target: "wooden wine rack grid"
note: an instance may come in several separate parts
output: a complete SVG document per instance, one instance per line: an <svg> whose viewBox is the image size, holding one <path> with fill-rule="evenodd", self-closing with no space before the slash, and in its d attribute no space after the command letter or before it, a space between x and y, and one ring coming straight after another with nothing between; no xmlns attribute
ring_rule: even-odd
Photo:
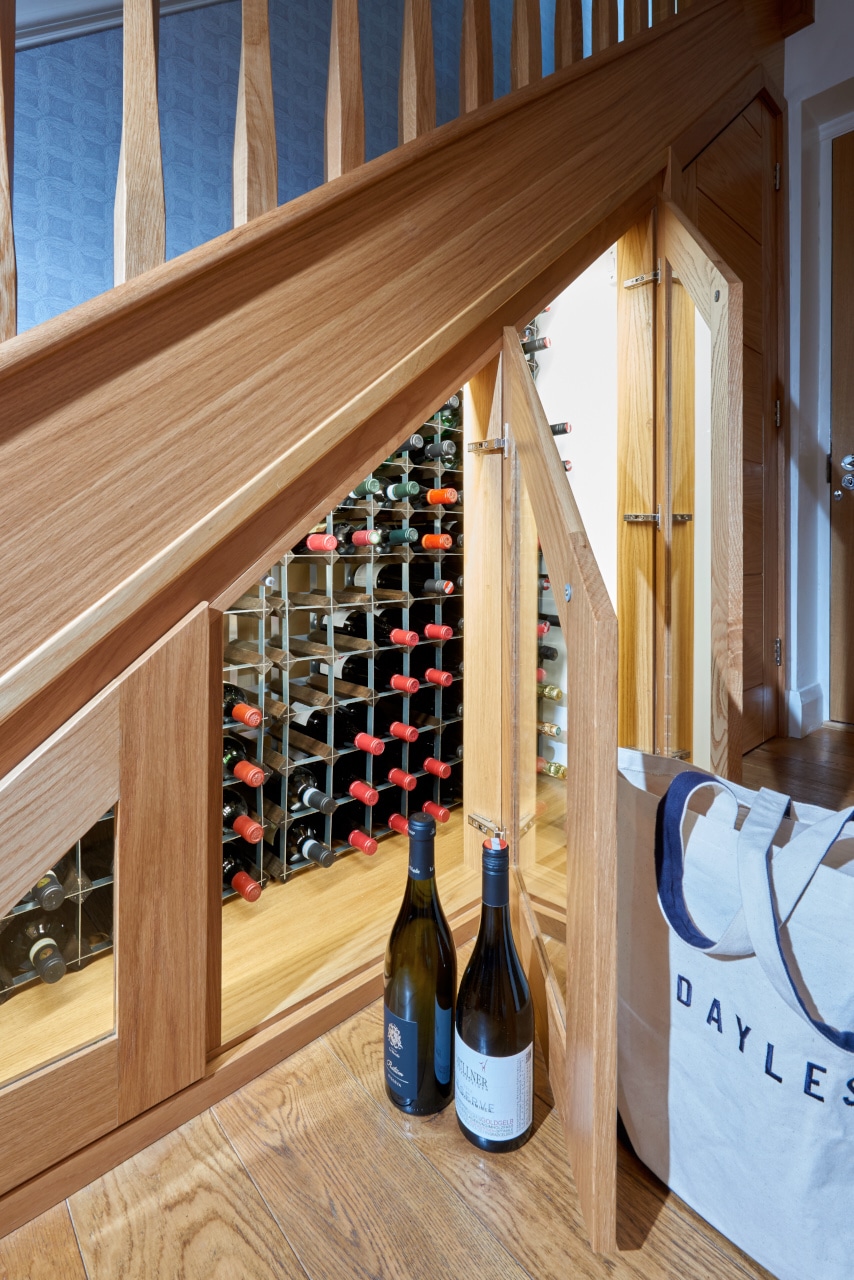
<svg viewBox="0 0 854 1280"><path fill-rule="evenodd" d="M417 527L420 534L442 532L454 520L455 544L447 551L424 551L420 544L356 547L341 545L331 553L289 552L265 574L254 591L240 597L224 615L224 680L240 687L264 715L263 724L255 731L226 720L223 731L240 736L268 775L264 785L253 790L224 772L223 785L240 791L247 799L251 816L264 825L264 841L242 848L249 872L264 885L319 866L309 860L287 863L282 846L292 823L306 819L319 839L338 856L354 851L347 836L356 828L377 839L391 832L386 819L393 808L406 817L430 800L449 809L462 803L462 717L461 630L463 551L455 537L462 532L462 395L454 424L440 423L437 412L419 432L426 444L450 438L458 447L447 466L442 460L414 463L407 452L394 454L381 468L382 485L413 478L426 487L455 487L459 501L452 507L386 500L383 493L366 499L346 499L325 517L324 528L329 534L340 521L368 527ZM335 712L346 707L358 718L360 730L374 735L379 707L394 708L394 718L418 726L418 741L410 744L376 731L386 747L380 756L335 747ZM422 680L412 696L377 687L375 663L388 653L402 675L420 669L428 646L436 669L455 667L453 681L446 689ZM307 766L315 776L318 789L337 799L337 810L329 816L288 802L288 779L299 766ZM383 644L375 633L374 608L400 610L400 627L419 631L417 647ZM456 583L452 596L419 596L410 591L412 570L428 568ZM361 777L380 793L374 808L351 798L339 781L358 757ZM294 703L326 712L326 740L308 737L294 717ZM446 642L423 639L423 622L410 626L414 606L431 621L450 623L456 634ZM365 639L335 631L336 616L355 611L367 615ZM343 661L354 656L367 660L367 684L344 682L337 673ZM400 565L401 589L375 584L376 571L387 565ZM417 787L409 793L387 779L392 766L416 776ZM436 778L420 766L429 755L452 765L450 778ZM355 585L354 577L361 566L368 568L365 585ZM223 828L223 844L240 839L231 829Z"/></svg>

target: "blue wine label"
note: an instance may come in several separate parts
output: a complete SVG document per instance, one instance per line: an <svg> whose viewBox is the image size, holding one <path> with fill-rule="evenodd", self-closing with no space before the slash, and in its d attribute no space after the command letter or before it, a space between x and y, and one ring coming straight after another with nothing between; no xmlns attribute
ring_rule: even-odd
<svg viewBox="0 0 854 1280"><path fill-rule="evenodd" d="M452 1048L454 1030L453 1025L453 1012L451 1008L442 1009L436 1000L435 1007L434 1070L436 1079L441 1085L449 1084L451 1076Z"/></svg>
<svg viewBox="0 0 854 1280"><path fill-rule="evenodd" d="M417 1022L400 1018L391 1012L384 1002L384 1043L385 1077L390 1088L404 1098L414 1098L418 1093L417 1076Z"/></svg>

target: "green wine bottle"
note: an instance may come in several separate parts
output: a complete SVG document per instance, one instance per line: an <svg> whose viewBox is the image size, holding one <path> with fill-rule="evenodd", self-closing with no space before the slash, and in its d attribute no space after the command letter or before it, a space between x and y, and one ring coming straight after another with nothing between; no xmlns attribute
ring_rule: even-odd
<svg viewBox="0 0 854 1280"><path fill-rule="evenodd" d="M413 813L409 819L409 868L404 899L386 949L384 973L384 1070L386 1090L393 1104L409 1114L426 1115L441 1111L453 1098L453 1024L456 983L456 958L453 939L436 890L434 859L435 821L425 813Z"/></svg>
<svg viewBox="0 0 854 1280"><path fill-rule="evenodd" d="M509 855L507 843L496 836L483 844L483 906L477 941L461 982L457 1001L455 1046L456 1112L460 1129L466 1138L481 1149L498 1152L516 1149L527 1141L533 1130L533 1058L534 1016L529 986L514 945L509 912Z"/></svg>

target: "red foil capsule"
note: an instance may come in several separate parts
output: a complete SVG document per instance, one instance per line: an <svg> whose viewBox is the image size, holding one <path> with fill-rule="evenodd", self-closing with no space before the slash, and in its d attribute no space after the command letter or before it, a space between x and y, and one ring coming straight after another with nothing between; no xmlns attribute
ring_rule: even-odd
<svg viewBox="0 0 854 1280"><path fill-rule="evenodd" d="M376 853L378 848L377 841L361 830L355 829L349 833L348 839L350 844L354 847L360 849L367 855L372 855Z"/></svg>
<svg viewBox="0 0 854 1280"><path fill-rule="evenodd" d="M399 628L393 628L390 633L390 638L392 643L409 647L417 646L419 637L416 632Z"/></svg>
<svg viewBox="0 0 854 1280"><path fill-rule="evenodd" d="M335 550L338 544L337 539L334 535L315 533L307 536L305 540L306 549L310 551L321 552L330 552Z"/></svg>
<svg viewBox="0 0 854 1280"><path fill-rule="evenodd" d="M378 802L379 794L377 790L364 781L358 780L354 780L350 785L348 789L350 795L368 806L373 806Z"/></svg>
<svg viewBox="0 0 854 1280"><path fill-rule="evenodd" d="M408 792L414 790L417 784L417 779L412 775L407 773L399 768L392 768L387 775L390 782Z"/></svg>
<svg viewBox="0 0 854 1280"><path fill-rule="evenodd" d="M537 683L543 683L547 682L547 673L544 668L538 666L536 673L536 677Z"/></svg>
<svg viewBox="0 0 854 1280"><path fill-rule="evenodd" d="M424 760L423 765L424 770L433 775L442 779L447 779L451 774L451 767L447 762L443 762L434 757L429 757Z"/></svg>
<svg viewBox="0 0 854 1280"><path fill-rule="evenodd" d="M354 740L354 744L358 749L375 756L382 754L384 750L384 744L381 740L366 733L361 732L356 735Z"/></svg>
<svg viewBox="0 0 854 1280"><path fill-rule="evenodd" d="M431 623L424 626L423 634L426 639L439 640L443 641L453 638L453 628L447 625Z"/></svg>
<svg viewBox="0 0 854 1280"><path fill-rule="evenodd" d="M262 893L261 885L256 881L246 872L241 870L232 877L231 886L243 899L249 902L256 902Z"/></svg>
<svg viewBox="0 0 854 1280"><path fill-rule="evenodd" d="M550 630L550 622L544 620L537 623L537 635L540 637L545 636Z"/></svg>
<svg viewBox="0 0 854 1280"><path fill-rule="evenodd" d="M241 760L236 763L233 769L233 776L241 780L251 787L256 788L262 785L265 779L265 773L263 768L247 760Z"/></svg>
<svg viewBox="0 0 854 1280"><path fill-rule="evenodd" d="M352 545L361 547L373 545L376 545L375 531L366 529L354 530L351 536L351 541Z"/></svg>
<svg viewBox="0 0 854 1280"><path fill-rule="evenodd" d="M450 811L445 807L430 801L425 801L422 806L422 810L438 822L445 823L449 821L450 815Z"/></svg>
<svg viewBox="0 0 854 1280"><path fill-rule="evenodd" d="M405 835L409 835L409 826L408 821L402 814L392 813L388 820L389 827L400 834Z"/></svg>
<svg viewBox="0 0 854 1280"><path fill-rule="evenodd" d="M417 741L419 736L417 728L413 725L407 725L402 722L394 721L389 725L389 731L391 735L400 740L412 743Z"/></svg>
<svg viewBox="0 0 854 1280"><path fill-rule="evenodd" d="M451 505L457 502L458 493L456 489L449 487L448 488L432 489L428 491L425 496L427 503L431 505Z"/></svg>
<svg viewBox="0 0 854 1280"><path fill-rule="evenodd" d="M400 674L394 674L390 680L390 687L405 694L410 695L418 691L419 685L419 681L414 677L410 677Z"/></svg>
<svg viewBox="0 0 854 1280"><path fill-rule="evenodd" d="M233 820L231 825L234 831L245 839L248 843L255 844L259 843L263 838L263 826L259 823L247 815L240 815Z"/></svg>
<svg viewBox="0 0 854 1280"><path fill-rule="evenodd" d="M453 682L453 673L444 671L434 668L428 668L425 672L425 680L432 684L445 688L450 686Z"/></svg>
<svg viewBox="0 0 854 1280"><path fill-rule="evenodd" d="M422 547L426 550L446 550L451 548L453 544L453 540L450 534L442 533L423 534L421 541Z"/></svg>
<svg viewBox="0 0 854 1280"><path fill-rule="evenodd" d="M232 718L237 721L246 725L247 727L256 728L262 723L263 717L261 710L254 706L244 703L238 703L234 705L232 713Z"/></svg>

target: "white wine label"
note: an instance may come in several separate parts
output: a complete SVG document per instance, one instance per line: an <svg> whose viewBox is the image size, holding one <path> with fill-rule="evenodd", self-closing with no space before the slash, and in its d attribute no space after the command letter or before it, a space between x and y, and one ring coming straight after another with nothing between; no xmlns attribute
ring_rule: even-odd
<svg viewBox="0 0 854 1280"><path fill-rule="evenodd" d="M417 1069L417 1022L400 1018L393 1014L384 1003L384 1045L385 1077L390 1088L404 1098L410 1099L415 1098L418 1092Z"/></svg>
<svg viewBox="0 0 854 1280"><path fill-rule="evenodd" d="M504 1057L481 1055L466 1045L457 1031L455 1038L456 1064L455 1097L456 1112L462 1124L476 1136L493 1141L507 1141L522 1135L533 1122L533 1043L518 1054Z"/></svg>
<svg viewBox="0 0 854 1280"><path fill-rule="evenodd" d="M353 586L364 587L370 584L375 584L377 575L381 566L370 564L359 564L355 570L353 577Z"/></svg>
<svg viewBox="0 0 854 1280"><path fill-rule="evenodd" d="M305 726L317 708L297 701L290 701L292 720L295 723Z"/></svg>
<svg viewBox="0 0 854 1280"><path fill-rule="evenodd" d="M332 673L335 678L342 678L342 674L344 665L353 655L347 654L332 664ZM320 673L324 675L328 675L331 665L324 661L320 661L319 666Z"/></svg>

